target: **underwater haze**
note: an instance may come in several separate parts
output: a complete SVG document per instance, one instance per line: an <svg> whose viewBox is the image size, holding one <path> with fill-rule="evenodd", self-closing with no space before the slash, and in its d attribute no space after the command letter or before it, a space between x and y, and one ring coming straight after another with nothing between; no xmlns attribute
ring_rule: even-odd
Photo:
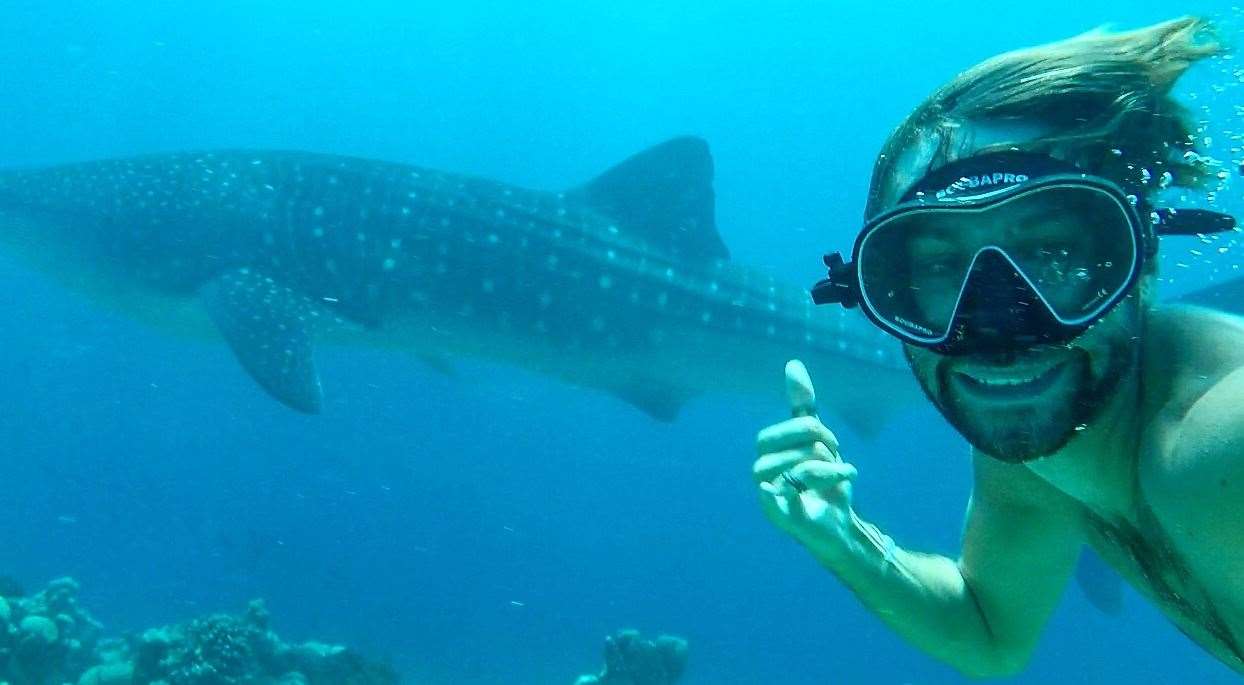
<svg viewBox="0 0 1244 685"><path fill-rule="evenodd" d="M0 572L33 589L66 574L82 583L81 600L111 632L136 631L264 600L281 635L345 644L394 667L412 684L553 685L599 669L602 638L622 627L683 636L690 642L688 685L965 682L963 677L902 642L800 548L763 520L750 476L755 432L784 416L782 360L773 360L771 394L693 397L674 421L660 421L615 396L502 364L459 358L431 365L404 351L328 345L315 352L326 393L321 414L304 416L272 400L243 372L224 343L170 335L82 297L0 250ZM872 163L886 136L934 87L986 57L1109 24L1129 29L1190 13L1223 19L1224 39L1239 45L1241 16L1231 2L960 3L483 1L115 2L7 0L0 8L0 168L29 167L153 153L222 149L303 150L409 163L553 192L578 186L644 148L683 134L707 139L714 159L717 226L733 260L800 287L822 277L821 253L848 247L860 226ZM949 553L957 550L970 479L968 447L929 406L876 404L870 431L828 421L859 471L856 507L907 547ZM1238 678L1201 651L1129 589L1119 617L1098 612L1071 586L1020 683L1233 682ZM1238 167L1244 126L1244 58L1204 63L1179 87L1218 156ZM1238 274L1240 249L1200 250L1194 238L1163 247L1162 276L1172 295ZM1237 179L1213 201L1238 215L1243 203ZM810 366L820 395L833 396L836 378Z"/></svg>

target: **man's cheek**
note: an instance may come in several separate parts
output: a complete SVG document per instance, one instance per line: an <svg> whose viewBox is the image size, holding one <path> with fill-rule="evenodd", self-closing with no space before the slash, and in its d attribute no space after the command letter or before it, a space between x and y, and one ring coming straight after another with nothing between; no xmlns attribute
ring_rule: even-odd
<svg viewBox="0 0 1244 685"><path fill-rule="evenodd" d="M1072 345L1086 353L1089 361L1091 374L1094 379L1100 379L1116 362L1115 357L1136 344L1137 336L1140 329L1140 316L1138 310L1138 303L1134 296L1123 301L1119 307L1090 330Z"/></svg>
<svg viewBox="0 0 1244 685"><path fill-rule="evenodd" d="M938 401L940 397L938 375L938 369L942 358L926 350L905 345L905 353L913 375L933 401Z"/></svg>

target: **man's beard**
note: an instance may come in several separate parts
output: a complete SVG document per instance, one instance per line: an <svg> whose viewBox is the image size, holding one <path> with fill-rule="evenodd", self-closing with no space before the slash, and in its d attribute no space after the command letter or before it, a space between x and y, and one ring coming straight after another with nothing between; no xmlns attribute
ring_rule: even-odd
<svg viewBox="0 0 1244 685"><path fill-rule="evenodd" d="M1107 405L1122 380L1138 359L1138 348L1129 337L1121 337L1099 352L1106 360L1105 368L1095 377L1087 350L1073 347L1069 358L1061 363L1068 368L1057 371L1067 376L1057 381L1059 388L1036 403L1009 402L993 405L989 402L967 398L952 385L953 364L940 359L935 368L936 395L932 392L922 377L920 384L940 412L973 447L989 456L1008 463L1023 463L1051 455L1066 446L1076 434L1092 423Z"/></svg>

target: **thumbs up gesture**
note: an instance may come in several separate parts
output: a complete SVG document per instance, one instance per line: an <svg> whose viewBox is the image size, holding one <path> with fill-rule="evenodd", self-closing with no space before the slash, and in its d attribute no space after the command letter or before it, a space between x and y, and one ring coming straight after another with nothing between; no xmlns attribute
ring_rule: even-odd
<svg viewBox="0 0 1244 685"><path fill-rule="evenodd" d="M816 413L814 388L806 368L797 359L786 364L786 392L792 417L761 430L757 438L758 457L753 466L753 477L765 515L772 523L804 544L823 548L827 542L838 541L846 545L846 532L851 516L852 482L857 473L855 467L843 461L838 451L838 442L832 431L821 422Z"/></svg>

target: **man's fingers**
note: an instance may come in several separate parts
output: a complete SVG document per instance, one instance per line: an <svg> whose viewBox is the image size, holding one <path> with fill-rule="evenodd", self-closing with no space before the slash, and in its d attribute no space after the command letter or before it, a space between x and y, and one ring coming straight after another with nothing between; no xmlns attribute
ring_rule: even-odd
<svg viewBox="0 0 1244 685"><path fill-rule="evenodd" d="M815 416L805 416L790 419L761 430L757 437L757 448L759 454L802 448L817 442L825 444L832 453L837 453L839 444L835 435Z"/></svg>
<svg viewBox="0 0 1244 685"><path fill-rule="evenodd" d="M793 416L816 416L815 391L806 368L800 360L791 360L786 365L785 370L787 399Z"/></svg>
<svg viewBox="0 0 1244 685"><path fill-rule="evenodd" d="M760 490L759 495L762 505L768 513L784 518L792 515L792 500L798 500L797 496L792 493L784 492L782 486L770 482L760 483ZM802 512L801 502L796 504Z"/></svg>
<svg viewBox="0 0 1244 685"><path fill-rule="evenodd" d="M817 417L815 391L806 368L799 360L792 360L785 366L786 394L793 418L764 429L757 436L758 457L753 467L753 476L759 487L762 506L771 519L789 531L794 530L814 519L818 520L845 498L849 504L850 491L831 493L835 487L854 478L857 472L853 466L843 463L837 452L839 444L836 437ZM792 523L801 524L795 528L785 528Z"/></svg>
<svg viewBox="0 0 1244 685"><path fill-rule="evenodd" d="M799 493L801 488L806 492L829 496L839 484L853 480L857 475L857 470L853 465L842 462L818 461L803 462L780 474L769 482L770 486L766 490L777 496L789 498Z"/></svg>
<svg viewBox="0 0 1244 685"><path fill-rule="evenodd" d="M822 461L805 461L793 467L789 472L792 477L807 486L808 490L820 493L826 493L844 481L853 480L857 475L857 469L850 463Z"/></svg>
<svg viewBox="0 0 1244 685"><path fill-rule="evenodd" d="M771 481L782 473L791 469L803 462L811 460L834 461L834 455L824 443L816 442L812 446L764 454L755 461L753 468L753 478L758 483Z"/></svg>
<svg viewBox="0 0 1244 685"><path fill-rule="evenodd" d="M776 521L787 516L788 512L788 507L786 503L786 498L777 494L777 488L771 483L762 483L760 486L759 499L760 497L762 507L770 518Z"/></svg>
<svg viewBox="0 0 1244 685"><path fill-rule="evenodd" d="M807 519L807 514L802 497L798 492L788 490L783 496L783 501L785 505L787 515L794 520L799 521L803 521ZM785 487L781 484L779 488ZM790 488L786 484L785 488Z"/></svg>

